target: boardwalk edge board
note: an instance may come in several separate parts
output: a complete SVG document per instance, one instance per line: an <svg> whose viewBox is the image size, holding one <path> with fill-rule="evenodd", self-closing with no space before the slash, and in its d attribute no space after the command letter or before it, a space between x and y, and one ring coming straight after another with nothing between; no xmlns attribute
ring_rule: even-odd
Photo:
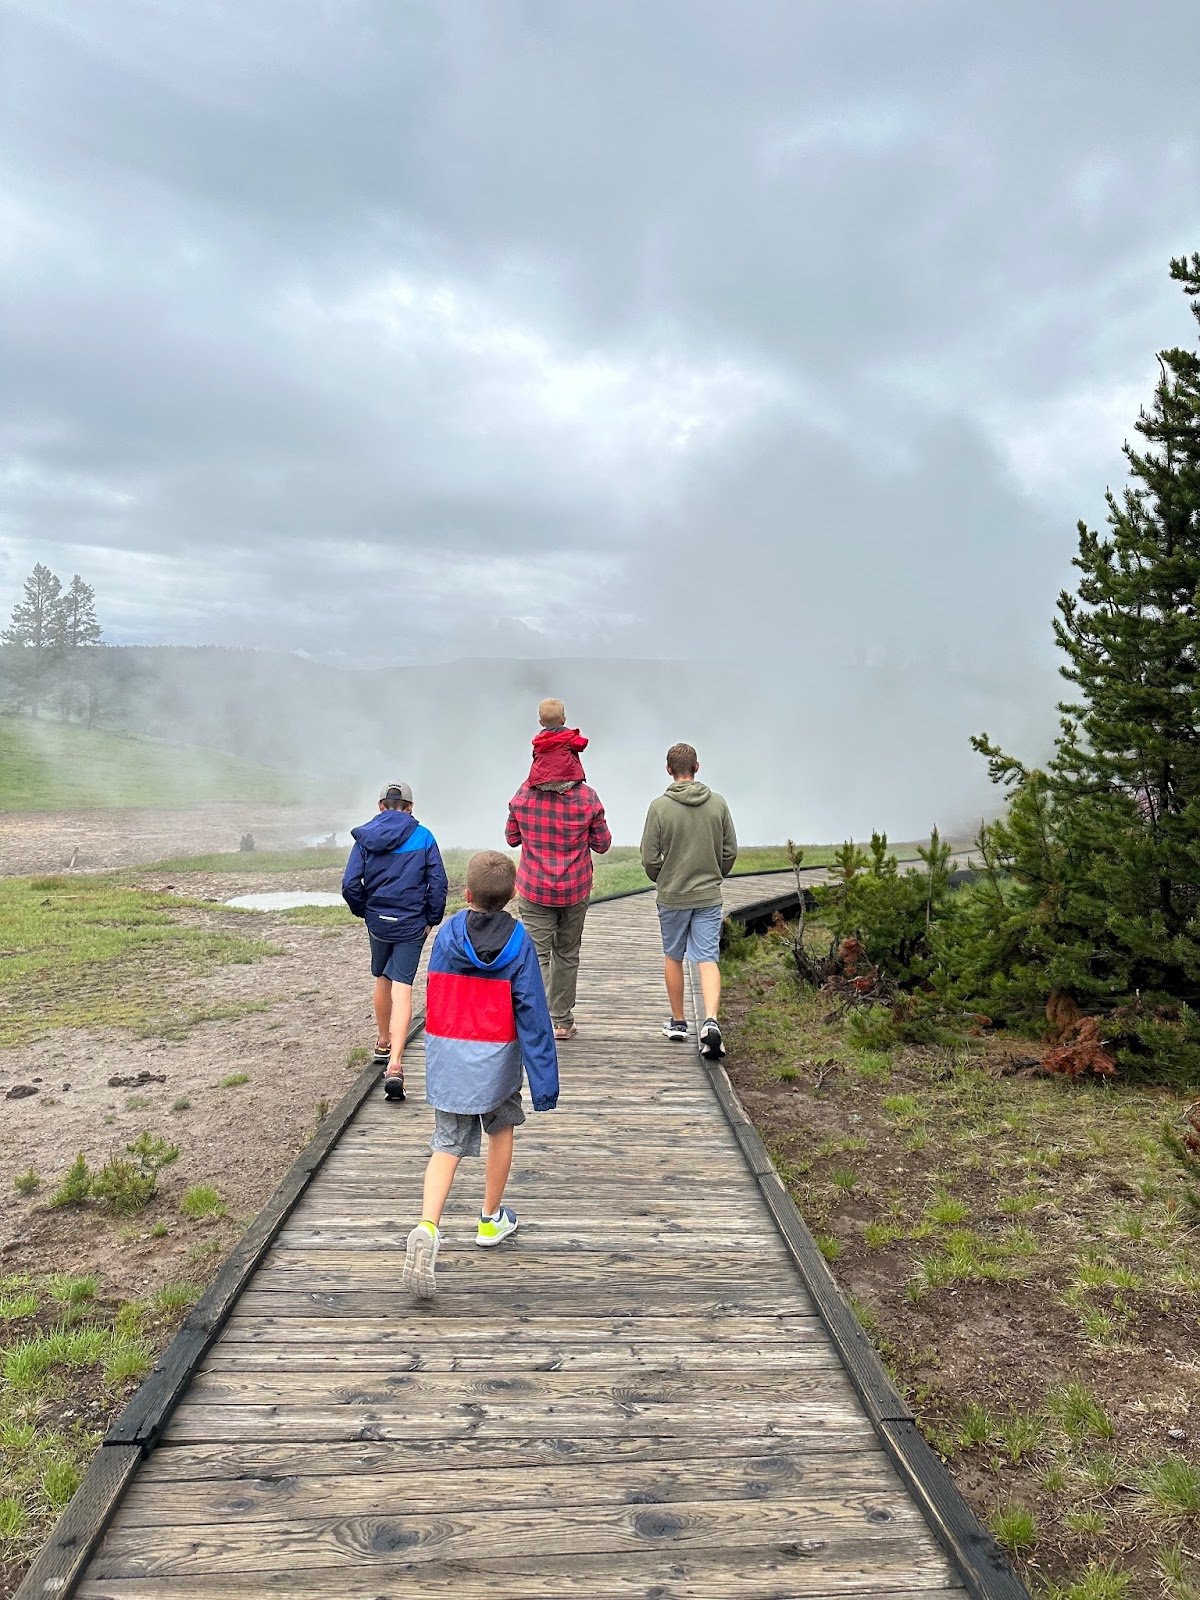
<svg viewBox="0 0 1200 1600"><path fill-rule="evenodd" d="M786 1243L796 1267L884 1449L961 1578L971 1600L1029 1600L1029 1595L999 1545L959 1492L947 1468L920 1433L911 1409L899 1394L841 1290L792 1197L775 1170L765 1145L747 1114L723 1066L701 1057L701 1064L758 1187ZM737 921L767 926L780 908L778 895L738 909ZM687 964L697 1029L700 1025L700 983L694 963ZM795 908L798 897L793 889L789 900Z"/></svg>
<svg viewBox="0 0 1200 1600"><path fill-rule="evenodd" d="M146 1380L138 1388L101 1443L78 1488L14 1595L14 1600L65 1600L73 1591L88 1560L108 1526L141 1460L154 1449L168 1420L199 1365L221 1331L238 1298L311 1181L382 1076L383 1065L372 1062L367 1065L300 1152L269 1199L255 1217ZM415 1014L405 1045L418 1038L424 1024L424 1012Z"/></svg>

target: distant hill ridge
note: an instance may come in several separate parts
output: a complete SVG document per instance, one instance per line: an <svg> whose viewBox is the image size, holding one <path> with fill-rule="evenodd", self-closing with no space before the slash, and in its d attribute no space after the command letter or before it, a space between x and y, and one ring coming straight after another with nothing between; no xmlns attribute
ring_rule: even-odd
<svg viewBox="0 0 1200 1600"><path fill-rule="evenodd" d="M0 811L63 811L72 807L119 806L177 807L204 801L278 802L288 797L286 776L267 767L222 752L157 740L128 732L68 725L44 717L36 721L27 716L0 715Z"/></svg>

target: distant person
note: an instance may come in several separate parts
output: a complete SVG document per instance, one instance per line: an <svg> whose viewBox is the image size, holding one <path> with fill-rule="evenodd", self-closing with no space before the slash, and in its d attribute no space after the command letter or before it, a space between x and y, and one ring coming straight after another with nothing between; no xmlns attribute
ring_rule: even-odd
<svg viewBox="0 0 1200 1600"><path fill-rule="evenodd" d="M388 1100L405 1100L402 1056L412 1017L412 988L427 931L443 920L447 895L447 877L435 838L412 814L413 794L409 784L399 781L386 785L380 794L377 816L351 832L354 842L343 876L342 895L354 915L365 919L369 935L377 1040L374 1053L375 1064L386 1066L382 1087Z"/></svg>
<svg viewBox="0 0 1200 1600"><path fill-rule="evenodd" d="M533 756L528 782L534 786L560 785L565 788L571 784L584 781L587 776L578 757L590 742L580 731L565 727L565 707L560 699L548 698L539 703L538 714L541 731L532 740Z"/></svg>
<svg viewBox="0 0 1200 1600"><path fill-rule="evenodd" d="M505 834L508 845L522 848L516 882L519 914L535 945L557 1041L566 1041L577 1036L574 1014L583 930L593 878L592 853L604 854L613 843L602 804L595 790L584 781L577 751L587 746L577 730L567 729L561 700L543 700L538 710L544 733L534 738L535 757L530 775L511 800ZM579 777L534 775L578 769Z"/></svg>
<svg viewBox="0 0 1200 1600"><path fill-rule="evenodd" d="M670 1041L685 1041L689 1030L685 1015L683 962L685 957L698 965L704 1015L699 1037L700 1054L715 1061L726 1054L718 1019L720 996L719 943L723 917L722 880L730 874L737 858L737 839L726 801L698 780L699 761L694 747L680 742L667 750L666 767L672 783L649 807L641 843L643 869L656 884L670 1017L661 1030Z"/></svg>
<svg viewBox="0 0 1200 1600"><path fill-rule="evenodd" d="M401 1282L406 1289L426 1299L435 1293L435 1268L441 1239L440 1222L461 1158L480 1155L482 1133L488 1136L483 1205L475 1234L477 1246L495 1247L518 1228L516 1212L502 1202L512 1163L515 1128L526 1121L521 1099L523 1069L529 1083L534 1111L553 1110L559 1095L558 1062L545 994L529 932L504 910L514 891L515 867L509 856L489 850L475 855L467 866L466 909L455 914L436 936L429 965L425 1029L426 1096L434 1109L434 1129L424 1182L421 1220L408 1236Z"/></svg>

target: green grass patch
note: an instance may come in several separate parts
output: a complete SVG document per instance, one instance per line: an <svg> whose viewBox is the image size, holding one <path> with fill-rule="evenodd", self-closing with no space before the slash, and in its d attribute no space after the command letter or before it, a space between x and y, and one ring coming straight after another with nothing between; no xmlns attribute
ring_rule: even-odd
<svg viewBox="0 0 1200 1600"><path fill-rule="evenodd" d="M187 856L168 857L144 867L124 869L121 874L122 879L144 878L147 872L190 873L223 873L256 876L344 868L349 852L347 847L338 846L275 850L216 852Z"/></svg>
<svg viewBox="0 0 1200 1600"><path fill-rule="evenodd" d="M66 795L73 809L127 806L178 808L205 801L286 803L294 797L287 775L243 759L199 747L175 745L137 735L0 714L0 811L61 811Z"/></svg>
<svg viewBox="0 0 1200 1600"><path fill-rule="evenodd" d="M99 877L47 877L0 880L0 1047L25 1044L57 1028L119 1026L143 1034L175 1031L210 1017L206 1008L180 1008L176 997L181 978L207 974L226 964L253 962L278 952L274 946L215 927L196 927L179 921L180 900Z"/></svg>
<svg viewBox="0 0 1200 1600"><path fill-rule="evenodd" d="M1164 1521L1193 1522L1200 1517L1200 1467L1180 1456L1171 1456L1142 1471L1138 1476L1138 1484L1153 1515Z"/></svg>
<svg viewBox="0 0 1200 1600"><path fill-rule="evenodd" d="M1006 1504L995 1508L988 1520L998 1542L1011 1552L1018 1553L1030 1547L1036 1536L1036 1522L1033 1513L1026 1507L1016 1504Z"/></svg>
<svg viewBox="0 0 1200 1600"><path fill-rule="evenodd" d="M22 1326L0 1326L0 1575L0 1588L34 1553L74 1494L108 1424L125 1403L134 1385L150 1371L156 1354L200 1291L197 1285L167 1284L147 1301L115 1302L107 1298L98 1277L55 1274L35 1279L24 1273L0 1277L0 1292L21 1315ZM154 1161L164 1151L148 1135L140 1148Z"/></svg>
<svg viewBox="0 0 1200 1600"><path fill-rule="evenodd" d="M180 1201L180 1208L184 1215L195 1220L216 1220L225 1215L226 1203L216 1188L210 1185L195 1185L187 1190Z"/></svg>
<svg viewBox="0 0 1200 1600"><path fill-rule="evenodd" d="M346 905L305 905L288 908L281 913L285 921L296 925L323 928L350 927L357 922ZM453 909L448 902L447 915L451 914Z"/></svg>

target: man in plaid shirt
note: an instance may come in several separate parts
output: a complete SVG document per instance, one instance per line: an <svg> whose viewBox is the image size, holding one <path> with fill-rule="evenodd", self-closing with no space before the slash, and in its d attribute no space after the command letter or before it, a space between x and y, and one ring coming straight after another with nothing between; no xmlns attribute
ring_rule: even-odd
<svg viewBox="0 0 1200 1600"><path fill-rule="evenodd" d="M509 846L522 848L516 886L519 916L534 941L557 1041L575 1037L574 1008L584 922L593 879L592 852L603 855L613 843L599 796L586 782L530 784L527 780L511 799L505 833Z"/></svg>

